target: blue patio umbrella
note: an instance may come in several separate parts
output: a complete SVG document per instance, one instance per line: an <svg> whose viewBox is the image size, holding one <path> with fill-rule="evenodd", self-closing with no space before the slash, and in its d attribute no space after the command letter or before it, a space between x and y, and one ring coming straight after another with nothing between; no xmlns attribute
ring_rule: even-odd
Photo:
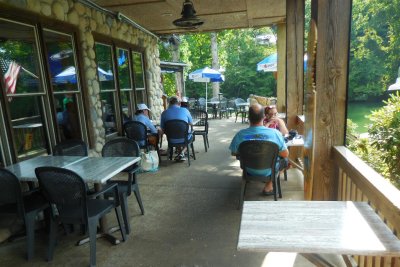
<svg viewBox="0 0 400 267"><path fill-rule="evenodd" d="M276 72L277 70L277 53L275 53L265 58L257 64L257 71L272 72Z"/></svg>
<svg viewBox="0 0 400 267"><path fill-rule="evenodd" d="M74 66L70 66L63 71L58 74L53 78L53 82L61 84L66 83L70 83L75 84L76 82L76 70ZM98 68L98 72L99 80L102 81L106 81L113 80L113 73L111 72L107 72L104 70L100 68Z"/></svg>
<svg viewBox="0 0 400 267"><path fill-rule="evenodd" d="M208 82L222 82L225 80L224 75L217 71L216 70L205 67L206 68L196 70L193 72L189 74L189 79L194 81L195 82L202 82L206 83L206 112L207 110L207 92Z"/></svg>
<svg viewBox="0 0 400 267"><path fill-rule="evenodd" d="M277 70L277 63L278 57L277 53L273 53L265 58L257 64L257 71L270 72L276 72ZM306 70L307 62L307 55L305 55L304 58L304 71Z"/></svg>

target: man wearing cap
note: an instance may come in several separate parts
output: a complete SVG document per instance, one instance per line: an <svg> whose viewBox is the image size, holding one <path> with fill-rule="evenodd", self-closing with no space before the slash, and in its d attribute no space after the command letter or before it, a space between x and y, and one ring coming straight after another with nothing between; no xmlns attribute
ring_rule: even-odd
<svg viewBox="0 0 400 267"><path fill-rule="evenodd" d="M165 130L165 125L167 121L172 120L182 120L186 122L190 125L194 124L193 123L191 115L188 109L180 107L180 102L179 100L176 96L172 96L169 101L169 108L162 112L161 117L161 122L160 124L163 131ZM182 147L179 152L178 156L174 159L178 161L182 161L186 160L185 154L186 150L186 147ZM180 143L183 141L181 140L176 140L176 143ZM191 136L193 135L189 134L189 138L193 137Z"/></svg>
<svg viewBox="0 0 400 267"><path fill-rule="evenodd" d="M151 111L147 106L146 104L142 103L141 103L137 105L137 110L135 113L135 114L132 119L134 120L132 121L138 121L146 125L147 129L151 132L150 133L156 137L157 137L158 133L158 131L157 129L150 120L149 117L149 111ZM157 142L156 140L152 140L152 136L149 136L149 141L152 145L155 141L155 145Z"/></svg>
<svg viewBox="0 0 400 267"><path fill-rule="evenodd" d="M180 106L183 108L185 108L189 110L189 106L188 99L187 97L182 97L181 104Z"/></svg>

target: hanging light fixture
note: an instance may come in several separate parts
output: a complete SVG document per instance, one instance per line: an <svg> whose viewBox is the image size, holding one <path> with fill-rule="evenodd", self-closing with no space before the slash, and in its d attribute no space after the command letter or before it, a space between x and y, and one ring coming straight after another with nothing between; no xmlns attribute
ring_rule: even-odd
<svg viewBox="0 0 400 267"><path fill-rule="evenodd" d="M173 24L178 27L187 28L196 28L200 26L204 23L204 21L196 16L196 12L193 6L193 4L190 0L186 0L183 4L182 12L181 13L182 17L179 19L173 21Z"/></svg>

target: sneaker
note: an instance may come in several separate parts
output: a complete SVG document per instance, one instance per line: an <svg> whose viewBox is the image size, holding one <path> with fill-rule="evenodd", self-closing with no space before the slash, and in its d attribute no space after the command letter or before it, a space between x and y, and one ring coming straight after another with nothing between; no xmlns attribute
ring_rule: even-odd
<svg viewBox="0 0 400 267"><path fill-rule="evenodd" d="M181 157L181 154L179 154L175 156L174 159L176 161L180 161Z"/></svg>
<svg viewBox="0 0 400 267"><path fill-rule="evenodd" d="M182 162L187 160L186 156L182 154L180 154L179 162L180 160Z"/></svg>

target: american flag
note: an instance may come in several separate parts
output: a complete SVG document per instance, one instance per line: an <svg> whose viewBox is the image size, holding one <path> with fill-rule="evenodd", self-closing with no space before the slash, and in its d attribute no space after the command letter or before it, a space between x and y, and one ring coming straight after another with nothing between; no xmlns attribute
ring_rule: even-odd
<svg viewBox="0 0 400 267"><path fill-rule="evenodd" d="M14 94L16 90L16 85L18 76L21 66L19 65L14 61L7 61L0 57L0 67L3 74L3 80L7 94Z"/></svg>

